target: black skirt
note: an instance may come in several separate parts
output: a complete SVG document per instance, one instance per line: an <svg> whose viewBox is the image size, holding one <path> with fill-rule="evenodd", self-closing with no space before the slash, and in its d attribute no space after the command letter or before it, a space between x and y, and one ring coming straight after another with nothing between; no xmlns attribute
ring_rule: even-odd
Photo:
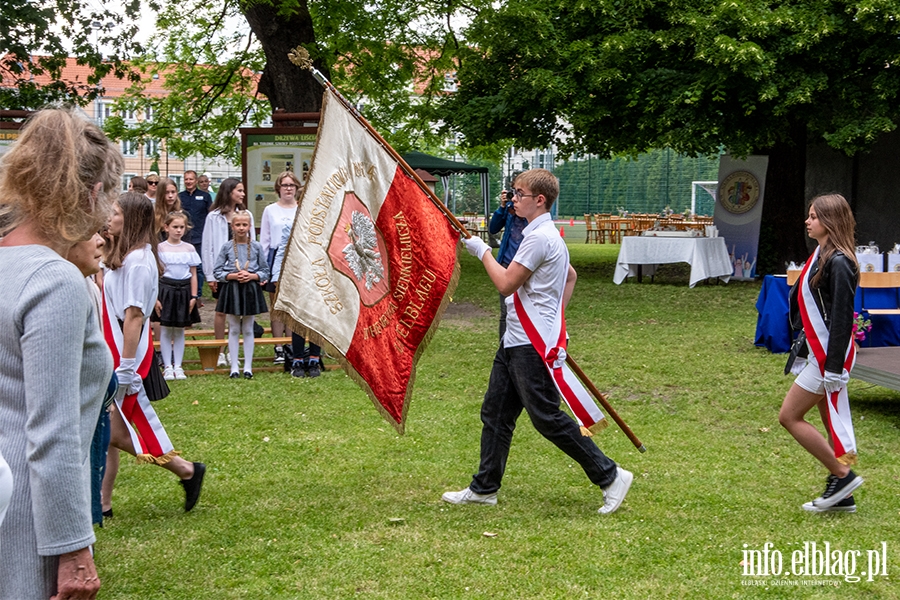
<svg viewBox="0 0 900 600"><path fill-rule="evenodd" d="M245 283L231 280L219 283L219 296L216 306L216 312L235 315L248 316L268 312L262 288L257 280Z"/></svg>
<svg viewBox="0 0 900 600"><path fill-rule="evenodd" d="M151 314L151 321L158 322L163 326L170 327L188 327L201 321L197 303L195 303L193 310L190 310L191 290L191 279L178 280L162 277L159 281L159 288L158 299L162 306L160 315L157 315L155 309Z"/></svg>

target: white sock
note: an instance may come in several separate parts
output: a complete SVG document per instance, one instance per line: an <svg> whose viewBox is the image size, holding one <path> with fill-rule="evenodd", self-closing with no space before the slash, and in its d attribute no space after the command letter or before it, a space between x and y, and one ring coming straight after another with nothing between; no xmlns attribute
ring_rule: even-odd
<svg viewBox="0 0 900 600"><path fill-rule="evenodd" d="M171 368L173 364L172 357L172 327L160 327L160 350L164 364L166 368Z"/></svg>
<svg viewBox="0 0 900 600"><path fill-rule="evenodd" d="M252 315L243 317L242 331L243 335L244 363L244 372L252 372L252 364L255 344L254 329L255 316Z"/></svg>
<svg viewBox="0 0 900 600"><path fill-rule="evenodd" d="M230 357L230 368L232 373L239 372L239 353L241 326L241 316L228 314L227 319L229 329L228 334L228 346Z"/></svg>
<svg viewBox="0 0 900 600"><path fill-rule="evenodd" d="M182 367L185 348L185 332L184 328L172 328L173 332L173 361L176 368Z"/></svg>

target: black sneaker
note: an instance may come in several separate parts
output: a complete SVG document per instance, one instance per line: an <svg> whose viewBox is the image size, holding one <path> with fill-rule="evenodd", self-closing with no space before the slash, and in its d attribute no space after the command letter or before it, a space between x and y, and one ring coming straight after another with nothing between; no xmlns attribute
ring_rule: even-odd
<svg viewBox="0 0 900 600"><path fill-rule="evenodd" d="M850 495L829 508L819 508L811 501L802 505L803 510L814 513L837 512L855 513L857 509L853 495Z"/></svg>
<svg viewBox="0 0 900 600"><path fill-rule="evenodd" d="M193 462L194 472L191 478L186 480L181 480L181 484L185 491L185 511L188 512L192 510L199 499L201 491L206 468L205 463Z"/></svg>
<svg viewBox="0 0 900 600"><path fill-rule="evenodd" d="M293 377L302 378L306 376L306 373L303 364L303 362L299 360L294 360L292 366L291 373Z"/></svg>
<svg viewBox="0 0 900 600"><path fill-rule="evenodd" d="M318 360L310 362L306 370L306 377L312 378L319 377L321 374L320 364Z"/></svg>
<svg viewBox="0 0 900 600"><path fill-rule="evenodd" d="M275 354L275 358L272 364L282 364L285 362L284 349L280 346L275 346L274 349Z"/></svg>
<svg viewBox="0 0 900 600"><path fill-rule="evenodd" d="M856 475L851 469L845 477L839 478L833 475L829 476L826 489L822 496L812 501L813 505L818 509L829 509L852 494L855 489L862 485L863 479Z"/></svg>
<svg viewBox="0 0 900 600"><path fill-rule="evenodd" d="M252 372L246 371L244 371L243 376L245 379L249 380L253 378L253 376Z"/></svg>
<svg viewBox="0 0 900 600"><path fill-rule="evenodd" d="M235 379L240 378L240 373L238 372L231 372L229 376L231 379Z"/></svg>

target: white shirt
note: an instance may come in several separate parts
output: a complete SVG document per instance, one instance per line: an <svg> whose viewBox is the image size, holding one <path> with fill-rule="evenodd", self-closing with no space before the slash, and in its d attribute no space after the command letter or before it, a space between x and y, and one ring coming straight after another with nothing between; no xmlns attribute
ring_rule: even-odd
<svg viewBox="0 0 900 600"><path fill-rule="evenodd" d="M218 255L224 243L228 241L229 223L226 217L221 214L220 210L216 209L209 213L206 220L202 236L202 268L207 281L215 281L214 270ZM250 234L251 240L255 240L255 227L254 218L251 211L250 216L251 225Z"/></svg>
<svg viewBox="0 0 900 600"><path fill-rule="evenodd" d="M176 280L184 280L192 278L190 268L199 266L202 261L192 245L185 242L180 242L177 244L171 244L167 241L159 244L158 248L160 260L166 268L163 277Z"/></svg>
<svg viewBox="0 0 900 600"><path fill-rule="evenodd" d="M115 270L107 270L104 277L104 291L116 319L124 321L126 308L135 307L142 309L144 320L148 319L155 306L158 294L158 283L159 273L156 260L149 244L143 248L134 250L127 255L121 267Z"/></svg>
<svg viewBox="0 0 900 600"><path fill-rule="evenodd" d="M277 248L282 238L282 233L285 227L290 229L293 225L298 206L288 207L282 207L276 203L266 206L262 215L259 241L263 249L264 256L268 257L269 249Z"/></svg>
<svg viewBox="0 0 900 600"><path fill-rule="evenodd" d="M529 223L523 231L524 236L513 260L530 270L532 274L521 287L531 300L549 329L554 323L567 280L569 264L569 255L566 245L556 229L549 213L544 213ZM507 327L503 342L506 348L531 345L514 307L513 294L505 299L507 306Z"/></svg>

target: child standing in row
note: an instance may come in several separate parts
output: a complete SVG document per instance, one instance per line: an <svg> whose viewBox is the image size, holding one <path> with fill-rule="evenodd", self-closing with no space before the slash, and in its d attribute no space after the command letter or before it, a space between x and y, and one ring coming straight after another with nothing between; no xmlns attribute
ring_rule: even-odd
<svg viewBox="0 0 900 600"><path fill-rule="evenodd" d="M182 366L185 346L185 328L201 321L197 304L199 296L197 268L201 263L201 259L191 244L181 241L189 229L187 216L181 211L169 212L163 222L163 228L168 238L158 246L160 260L166 269L159 281L159 293L152 320L159 321L161 326L160 337L160 349L165 367L164 376L165 380L186 379Z"/></svg>
<svg viewBox="0 0 900 600"><path fill-rule="evenodd" d="M261 245L250 237L252 222L249 211L236 210L231 222L233 236L232 240L223 244L214 267L214 276L220 287L216 311L226 315L228 323L228 347L230 355L231 378L240 378L238 366L239 336L243 335L244 361L243 377L252 380L252 364L254 348L254 327L255 315L268 311L262 289L269 277L269 268Z"/></svg>

